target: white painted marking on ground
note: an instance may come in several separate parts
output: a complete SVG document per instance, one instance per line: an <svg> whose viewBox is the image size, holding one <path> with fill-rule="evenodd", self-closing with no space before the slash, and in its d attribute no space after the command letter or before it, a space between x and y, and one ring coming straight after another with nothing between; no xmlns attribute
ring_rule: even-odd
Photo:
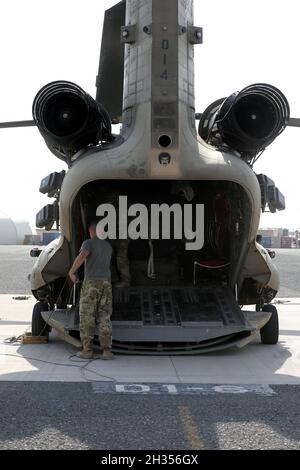
<svg viewBox="0 0 300 470"><path fill-rule="evenodd" d="M197 395L236 394L242 395L240 394L252 393L265 396L272 396L278 394L268 385L215 385L205 384L200 387L196 384L168 384L156 383L146 384L126 383L118 384L110 382L95 382L92 384L94 393L98 394L105 393L139 394L149 395L150 394Z"/></svg>
<svg viewBox="0 0 300 470"><path fill-rule="evenodd" d="M147 393L151 391L149 386L140 384L124 384L126 385L121 384L115 386L116 392L123 393L136 393L134 394L141 393Z"/></svg>
<svg viewBox="0 0 300 470"><path fill-rule="evenodd" d="M225 393L237 394L241 394L248 393L248 391L244 386L230 385L219 385L213 387L214 391L217 392L227 394Z"/></svg>

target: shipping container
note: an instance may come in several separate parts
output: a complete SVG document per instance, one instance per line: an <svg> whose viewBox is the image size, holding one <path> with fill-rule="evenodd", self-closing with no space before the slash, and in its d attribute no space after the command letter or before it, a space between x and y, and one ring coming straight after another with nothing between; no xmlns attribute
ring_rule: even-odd
<svg viewBox="0 0 300 470"><path fill-rule="evenodd" d="M272 248L272 237L270 236L263 236L262 239L262 246L265 248Z"/></svg>
<svg viewBox="0 0 300 470"><path fill-rule="evenodd" d="M43 245L47 245L57 238L59 238L60 234L59 232L44 232L42 235L42 243Z"/></svg>
<svg viewBox="0 0 300 470"><path fill-rule="evenodd" d="M292 238L290 237L284 236L282 237L281 238L281 248L291 248L292 246Z"/></svg>

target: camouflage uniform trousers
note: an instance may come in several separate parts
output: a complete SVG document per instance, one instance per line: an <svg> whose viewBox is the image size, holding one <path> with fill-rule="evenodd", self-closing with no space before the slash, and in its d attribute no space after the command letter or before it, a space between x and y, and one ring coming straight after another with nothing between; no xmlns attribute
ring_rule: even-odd
<svg viewBox="0 0 300 470"><path fill-rule="evenodd" d="M95 334L99 335L100 344L102 348L111 348L112 338L112 326L111 322L112 308L112 288L110 282L99 280L84 280L81 291L79 312L80 318L80 336L84 351L91 351Z"/></svg>
<svg viewBox="0 0 300 470"><path fill-rule="evenodd" d="M113 242L113 247L116 251L116 256L117 266L120 276L120 281L121 281L129 285L130 285L131 280L129 264L128 253L129 240L128 239L122 240L123 239L118 239Z"/></svg>

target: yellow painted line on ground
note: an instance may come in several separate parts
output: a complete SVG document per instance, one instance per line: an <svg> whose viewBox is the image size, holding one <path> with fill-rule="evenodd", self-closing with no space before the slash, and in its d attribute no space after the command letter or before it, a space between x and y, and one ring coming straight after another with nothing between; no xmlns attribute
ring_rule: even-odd
<svg viewBox="0 0 300 470"><path fill-rule="evenodd" d="M179 414L184 431L184 434L192 450L204 450L204 445L202 441L196 424L193 418L189 407L185 406L178 406Z"/></svg>

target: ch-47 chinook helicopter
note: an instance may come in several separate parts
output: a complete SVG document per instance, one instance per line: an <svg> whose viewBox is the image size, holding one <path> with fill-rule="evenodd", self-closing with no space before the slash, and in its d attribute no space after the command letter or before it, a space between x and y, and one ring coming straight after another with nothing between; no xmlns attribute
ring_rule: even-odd
<svg viewBox="0 0 300 470"><path fill-rule="evenodd" d="M300 127L300 120L290 118L288 100L276 87L263 83L253 84L213 103L201 114L196 115L194 104L194 46L202 43L202 28L193 26L193 0L128 0L118 3L105 13L96 100L72 82L57 81L44 86L36 95L33 105L33 121L5 123L0 127L36 125L52 153L68 165L68 172L54 173L42 180L40 191L55 199L37 214L37 227L49 229L56 223L62 236L44 248L33 252L38 256L31 274L31 289L38 302L33 309L32 334L39 335L52 327L64 334L66 340L79 338L78 305L80 294L68 277L70 267L88 233L88 221L95 216L99 205L113 199L111 194L128 197L129 202L146 206L167 204L179 207L204 205L204 244L199 249L187 250L184 239L130 239L128 254L131 278L130 287L113 287L113 350L130 354L192 354L245 345L260 331L262 343L275 344L278 339L278 318L275 306L270 304L279 289L279 275L268 253L256 240L261 210L274 212L285 209L284 197L270 178L254 172L253 165L264 150L289 125ZM111 123L122 123L120 135L112 135ZM244 311L241 306L256 305L256 311ZM72 309L73 290L77 290Z"/></svg>

